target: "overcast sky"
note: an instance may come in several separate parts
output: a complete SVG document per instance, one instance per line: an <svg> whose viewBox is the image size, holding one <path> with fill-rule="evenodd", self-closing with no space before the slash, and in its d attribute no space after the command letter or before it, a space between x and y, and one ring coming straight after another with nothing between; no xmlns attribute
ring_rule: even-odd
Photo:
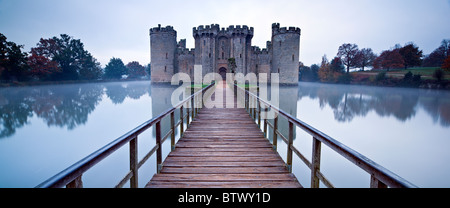
<svg viewBox="0 0 450 208"><path fill-rule="evenodd" d="M300 0L296 1L274 0L211 0L207 1L167 0L161 1L123 0L0 0L0 30L9 40L25 46L27 52L42 38L49 38L64 33L82 41L87 49L104 67L112 57L122 58L125 64L131 61L139 61L142 65L150 63L149 29L158 25L172 25L178 33L177 39L187 39L187 47L194 48L192 28L201 25L219 24L222 28L231 25L247 25L255 29L252 45L264 48L266 41L271 39L271 23L278 22L283 26L295 26L301 28L300 61L308 65L320 62L325 53L330 59L336 55L338 47L344 43L356 43L361 48L371 47L378 54L383 50L391 48L396 44L404 44L412 41L428 54L438 47L443 39L450 39L450 0Z"/></svg>

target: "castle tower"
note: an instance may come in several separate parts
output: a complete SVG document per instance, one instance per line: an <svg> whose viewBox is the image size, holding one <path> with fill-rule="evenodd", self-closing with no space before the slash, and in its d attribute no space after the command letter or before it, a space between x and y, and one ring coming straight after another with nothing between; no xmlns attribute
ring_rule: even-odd
<svg viewBox="0 0 450 208"><path fill-rule="evenodd" d="M285 27L280 28L280 23L272 23L272 39L271 43L272 49L272 68L271 73L280 73L280 80L279 80L281 84L297 84L298 82L299 53L300 43L300 28L292 27L287 28Z"/></svg>
<svg viewBox="0 0 450 208"><path fill-rule="evenodd" d="M193 34L195 41L195 65L202 65L202 71L204 75L208 73L215 72L216 60L216 38L219 31L219 25L215 24L211 24L213 25L200 26L197 28L193 27Z"/></svg>
<svg viewBox="0 0 450 208"><path fill-rule="evenodd" d="M253 37L253 31L254 33L253 27L249 28L245 25L243 26L237 25L236 27L232 26L228 27L227 32L230 39L230 57L235 58L236 66L236 72L246 74L251 71L248 69L250 68L251 58L251 40Z"/></svg>
<svg viewBox="0 0 450 208"><path fill-rule="evenodd" d="M161 82L171 82L172 76L178 72L177 55L177 33L172 26L161 27L159 24L158 27L152 28L150 30L150 36L151 58L151 80L156 83Z"/></svg>

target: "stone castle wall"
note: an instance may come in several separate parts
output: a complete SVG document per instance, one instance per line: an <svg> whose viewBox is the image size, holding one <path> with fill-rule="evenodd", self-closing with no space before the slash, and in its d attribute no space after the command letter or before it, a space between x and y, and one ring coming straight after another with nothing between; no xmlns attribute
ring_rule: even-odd
<svg viewBox="0 0 450 208"><path fill-rule="evenodd" d="M270 81L270 73L280 73L280 83L285 84L298 84L298 78L300 29L293 27L282 27L277 23L272 24L272 40L268 41L265 49L261 49L250 44L254 34L254 29L245 25L230 26L227 28L220 28L218 24L206 25L193 28L193 36L195 40L195 49L186 49L186 40L182 39L177 45L176 40L176 33L171 26L154 28L150 29L151 46L152 82L170 82L170 77L177 72L184 72L192 76L194 65L202 65L204 75L211 72L219 73L219 70L225 68L227 72L231 72L228 66L228 58L234 58L237 66L234 71L246 74L252 72L257 74L262 73L267 73Z"/></svg>

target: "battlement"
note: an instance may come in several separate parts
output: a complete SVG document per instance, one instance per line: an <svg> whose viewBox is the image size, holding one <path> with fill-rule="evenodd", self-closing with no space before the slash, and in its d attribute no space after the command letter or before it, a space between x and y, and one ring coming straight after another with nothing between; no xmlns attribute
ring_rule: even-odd
<svg viewBox="0 0 450 208"><path fill-rule="evenodd" d="M193 29L193 33L194 37L197 36L203 36L207 35L211 36L216 35L219 33L220 28L218 24L212 24L210 25L201 25L198 27L194 27Z"/></svg>
<svg viewBox="0 0 450 208"><path fill-rule="evenodd" d="M252 46L252 53L255 54L269 54L269 50L266 48L264 48L262 49L256 46Z"/></svg>
<svg viewBox="0 0 450 208"><path fill-rule="evenodd" d="M272 26L272 35L276 35L281 34L291 33L300 35L301 31L301 29L297 27L280 27L280 24L278 23L273 23Z"/></svg>
<svg viewBox="0 0 450 208"><path fill-rule="evenodd" d="M158 27L151 28L150 31L150 35L158 33L170 33L176 36L176 32L177 33L172 26L161 27L160 23L159 25L158 23Z"/></svg>
<svg viewBox="0 0 450 208"><path fill-rule="evenodd" d="M195 55L195 49L193 48L189 49L185 48L178 48L177 53L178 51L178 55Z"/></svg>
<svg viewBox="0 0 450 208"><path fill-rule="evenodd" d="M199 36L209 35L210 36L222 35L231 37L232 35L236 35L253 36L254 31L254 27L249 27L246 25L235 25L237 26L232 25L227 28L220 28L218 24L212 24L210 25L202 25L193 28L193 35L194 37Z"/></svg>

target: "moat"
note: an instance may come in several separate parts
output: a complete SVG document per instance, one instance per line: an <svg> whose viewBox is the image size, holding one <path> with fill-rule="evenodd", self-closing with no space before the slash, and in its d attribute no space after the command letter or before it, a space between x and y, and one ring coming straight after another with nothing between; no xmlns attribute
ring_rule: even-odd
<svg viewBox="0 0 450 208"><path fill-rule="evenodd" d="M56 85L8 88L0 89L0 165L2 169L0 176L0 187L33 187L143 122L171 107L170 95L178 87L165 84L152 84L147 81L129 82ZM448 135L450 131L450 92L414 89L337 85L301 82L298 87L280 87L280 108L315 127L420 187L450 187L450 180L446 177L450 171L450 165L441 161L450 158ZM370 176L326 147L323 147L321 171L338 187L367 187ZM127 148L123 148L87 172L84 176L86 187L108 187L124 175L128 171ZM297 130L294 145L305 155L311 155L311 137ZM293 171L301 184L309 185L309 169L295 157ZM154 134L151 130L139 139L139 158L155 143ZM155 159L150 159L150 163L141 168L139 174L144 178L150 178L155 172ZM286 148L283 142L279 142L278 152L284 159ZM171 144L165 143L162 154L167 155Z"/></svg>

